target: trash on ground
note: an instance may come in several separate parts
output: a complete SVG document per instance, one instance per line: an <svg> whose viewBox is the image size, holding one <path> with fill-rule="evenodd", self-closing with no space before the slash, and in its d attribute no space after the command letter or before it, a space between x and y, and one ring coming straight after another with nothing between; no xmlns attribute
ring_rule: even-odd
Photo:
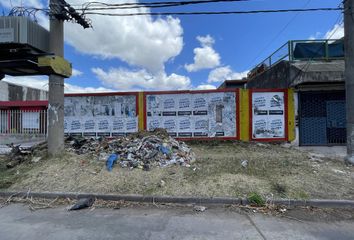
<svg viewBox="0 0 354 240"><path fill-rule="evenodd" d="M111 154L108 158L106 162L106 166L108 171L112 171L113 166L116 162L119 157L119 155L115 154Z"/></svg>
<svg viewBox="0 0 354 240"><path fill-rule="evenodd" d="M241 166L245 168L246 168L248 164L248 160L242 160L241 162Z"/></svg>
<svg viewBox="0 0 354 240"><path fill-rule="evenodd" d="M291 148L292 146L292 144L287 142L288 143L285 143L281 144L281 147L287 148Z"/></svg>
<svg viewBox="0 0 354 240"><path fill-rule="evenodd" d="M175 139L169 136L166 130L162 129L156 129L150 132L146 131L131 134L126 137L119 137L111 139L101 139L89 138L84 140L80 136L77 141L72 135L66 139L66 148L78 154L90 153L96 155L99 160L106 160L107 168L110 171L116 161L122 168L137 168L148 171L153 167L158 166L162 167L174 164L189 167L195 160L195 155L189 146L183 142ZM117 155L117 159L113 158Z"/></svg>
<svg viewBox="0 0 354 240"><path fill-rule="evenodd" d="M92 197L88 197L90 198L82 198L77 201L77 203L76 203L68 209L69 211L74 210L78 210L86 208L91 207L95 201L96 200Z"/></svg>
<svg viewBox="0 0 354 240"><path fill-rule="evenodd" d="M346 174L346 172L336 169L332 169L334 173L341 174Z"/></svg>
<svg viewBox="0 0 354 240"><path fill-rule="evenodd" d="M166 184L167 183L163 180L161 180L159 184L159 187L163 188Z"/></svg>
<svg viewBox="0 0 354 240"><path fill-rule="evenodd" d="M207 208L204 206L197 205L195 206L194 207L194 211L200 212L204 212Z"/></svg>
<svg viewBox="0 0 354 240"><path fill-rule="evenodd" d="M31 161L31 162L36 163L40 161L41 159L41 157L33 157Z"/></svg>
<svg viewBox="0 0 354 240"><path fill-rule="evenodd" d="M288 210L285 208L281 208L278 210L282 213L284 213Z"/></svg>

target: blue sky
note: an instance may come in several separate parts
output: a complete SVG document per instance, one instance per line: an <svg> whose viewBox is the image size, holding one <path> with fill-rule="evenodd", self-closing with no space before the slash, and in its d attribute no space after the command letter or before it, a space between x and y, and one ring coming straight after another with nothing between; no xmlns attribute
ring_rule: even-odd
<svg viewBox="0 0 354 240"><path fill-rule="evenodd" d="M74 76L66 81L66 92L119 91L148 90L197 89L215 88L221 84L224 79L240 79L255 65L260 62L288 40L316 38L324 38L332 32L336 31L332 38L341 37L343 33L342 19L340 11L328 12L287 13L267 14L233 15L181 16L153 17L146 16L124 17L88 16L92 21L93 29L82 29L79 25L71 23L65 23L65 57L73 64ZM302 8L336 7L340 4L341 0L298 0L294 1L276 0L251 0L246 2L222 3L175 8L174 11L218 11ZM46 88L47 77L7 77L7 81L24 84L26 83L36 87ZM0 0L1 8L6 12L13 6L21 6L21 0ZM36 7L46 7L48 3L42 0L22 0L22 5ZM37 14L38 22L48 28L48 21L45 15ZM108 3L131 2L136 2L136 0L101 0ZM67 0L71 5L86 2L85 0ZM153 11L149 9L141 9L142 12ZM157 9L161 11L166 9Z"/></svg>

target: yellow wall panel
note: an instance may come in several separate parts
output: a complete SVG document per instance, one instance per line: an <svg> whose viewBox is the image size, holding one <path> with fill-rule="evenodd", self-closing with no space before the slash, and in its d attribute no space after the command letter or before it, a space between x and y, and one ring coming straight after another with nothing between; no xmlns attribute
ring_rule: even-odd
<svg viewBox="0 0 354 240"><path fill-rule="evenodd" d="M139 92L138 99L138 109L139 107L138 114L138 129L140 130L144 130L144 117L145 119L144 112L144 94L143 92Z"/></svg>
<svg viewBox="0 0 354 240"><path fill-rule="evenodd" d="M249 115L249 90L247 89L240 89L240 106L240 113L239 111L240 117L240 140L245 141L249 141L250 138L249 133L250 122Z"/></svg>
<svg viewBox="0 0 354 240"><path fill-rule="evenodd" d="M294 90L292 89L288 89L288 100L287 98L288 104L288 135L289 141L291 141L295 140L296 136L295 127L295 113L294 94Z"/></svg>

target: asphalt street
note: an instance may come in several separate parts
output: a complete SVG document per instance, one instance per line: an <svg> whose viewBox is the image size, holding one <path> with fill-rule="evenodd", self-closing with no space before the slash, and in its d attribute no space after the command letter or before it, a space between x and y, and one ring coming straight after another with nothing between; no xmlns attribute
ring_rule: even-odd
<svg viewBox="0 0 354 240"><path fill-rule="evenodd" d="M122 208L117 210L106 208L89 209L69 212L64 206L31 212L27 206L19 204L11 204L0 209L0 239L5 240L26 239L24 240L64 239L68 240L75 239L122 239L126 240L133 239L240 239L262 240L267 239L323 239L350 240L354 239L354 221L325 221L289 219L254 213L245 213L222 208L211 208L203 212L196 212L191 208L160 208L152 206L147 207Z"/></svg>

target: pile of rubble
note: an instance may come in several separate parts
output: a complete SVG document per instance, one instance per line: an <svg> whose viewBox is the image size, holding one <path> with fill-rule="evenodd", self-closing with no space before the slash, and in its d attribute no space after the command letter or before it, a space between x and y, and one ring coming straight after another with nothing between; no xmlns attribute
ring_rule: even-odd
<svg viewBox="0 0 354 240"><path fill-rule="evenodd" d="M173 164L176 164L189 167L192 162L195 161L195 156L190 147L187 146L184 142L178 141L168 136L168 133L162 129L156 129L155 131L149 132L144 131L133 134L126 137L119 137L111 139L79 138L68 137L66 140L66 148L78 154L91 153L98 156L98 159L106 161L110 158L110 161L116 161L121 167L138 168L145 170L149 170L151 167L158 166L162 167Z"/></svg>
<svg viewBox="0 0 354 240"><path fill-rule="evenodd" d="M33 162L39 161L41 157L46 156L47 152L47 145L46 141L41 143L37 144L30 147L23 147L19 144L17 145L13 144L9 144L7 145L11 150L6 156L7 163L6 166L8 168L13 168L18 165L30 160Z"/></svg>

